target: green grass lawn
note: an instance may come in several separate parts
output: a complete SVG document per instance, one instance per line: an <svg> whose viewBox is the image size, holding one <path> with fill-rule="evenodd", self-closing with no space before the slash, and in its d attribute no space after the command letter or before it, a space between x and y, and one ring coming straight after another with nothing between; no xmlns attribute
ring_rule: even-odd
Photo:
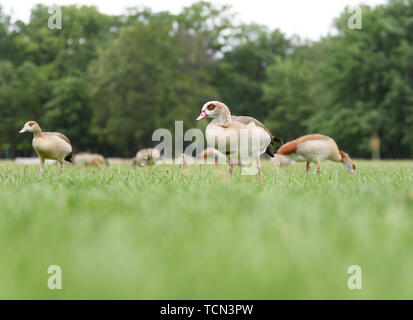
<svg viewBox="0 0 413 320"><path fill-rule="evenodd" d="M235 166L233 183L227 181L226 165L215 171L211 166L196 166L183 170L176 166L158 166L148 171L143 170L133 171L129 165L114 165L100 170L68 167L62 177L55 166L48 165L44 177L38 175L39 166L0 163L0 298L84 299L88 298L143 299L337 299L413 298L413 162L377 162L357 161L357 174L351 177L342 165L322 163L323 174L305 174L304 164L297 164L287 169L275 171L267 163L264 168L264 185L260 185L256 176L242 176ZM50 290L47 286L49 265L60 265L63 273L63 290ZM351 264L362 267L362 290L349 290L347 269Z"/></svg>

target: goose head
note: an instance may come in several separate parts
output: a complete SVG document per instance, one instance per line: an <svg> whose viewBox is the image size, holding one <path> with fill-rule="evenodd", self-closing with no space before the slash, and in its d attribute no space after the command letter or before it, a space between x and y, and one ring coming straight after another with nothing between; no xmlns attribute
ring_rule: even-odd
<svg viewBox="0 0 413 320"><path fill-rule="evenodd" d="M229 108L223 103L216 101L211 101L204 104L201 110L201 114L199 116L195 121L199 121L209 117L210 118L225 118L230 117L230 115Z"/></svg>
<svg viewBox="0 0 413 320"><path fill-rule="evenodd" d="M356 167L349 155L345 152L343 151L339 151L340 154L342 159L341 160L341 161L347 170L350 174L355 174L355 171Z"/></svg>
<svg viewBox="0 0 413 320"><path fill-rule="evenodd" d="M41 131L40 127L38 123L34 121L28 121L23 127L20 131L19 133L32 132L32 133L41 132Z"/></svg>

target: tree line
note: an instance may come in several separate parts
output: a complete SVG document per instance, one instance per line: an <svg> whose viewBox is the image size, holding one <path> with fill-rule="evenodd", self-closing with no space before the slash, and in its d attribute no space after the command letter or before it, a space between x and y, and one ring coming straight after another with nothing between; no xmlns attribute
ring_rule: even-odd
<svg viewBox="0 0 413 320"><path fill-rule="evenodd" d="M280 30L271 30L259 24L235 24L233 8L201 1L184 8L180 13L158 12L140 7L130 9L124 15L105 15L92 6L62 6L62 29L51 30L47 27L50 16L47 6L37 5L32 8L29 22L15 21L0 8L0 157L29 156L32 152L30 140L16 133L27 120L36 120L45 130L62 132L69 136L76 151L98 151L107 156L131 157L140 147L153 146L152 133L157 128L174 129L174 120L182 120L186 128L206 126L194 122L202 104L209 100L221 100L229 106L233 114L253 116L261 120L274 134L286 141L308 133L321 133L332 136L340 146L354 157L370 157L370 141L372 137L380 137L382 156L388 158L408 158L413 156L413 0L390 0L387 4L374 7L362 6L362 30L353 30L346 27L349 14L346 10L334 20L335 33L316 41L307 41L295 36L289 38Z"/></svg>

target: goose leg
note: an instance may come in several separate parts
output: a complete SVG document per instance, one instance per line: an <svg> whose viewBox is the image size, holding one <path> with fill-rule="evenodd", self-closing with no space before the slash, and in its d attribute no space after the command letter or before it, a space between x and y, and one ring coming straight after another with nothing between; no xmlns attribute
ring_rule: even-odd
<svg viewBox="0 0 413 320"><path fill-rule="evenodd" d="M233 170L233 165L230 161L229 164L228 171L229 175L229 179L230 181L232 180Z"/></svg>
<svg viewBox="0 0 413 320"><path fill-rule="evenodd" d="M44 167L45 159L41 158L40 159L40 167L41 165L40 170L40 176L43 175L44 171Z"/></svg>
<svg viewBox="0 0 413 320"><path fill-rule="evenodd" d="M62 175L64 171L63 166L63 161L59 161L60 167L60 172Z"/></svg>
<svg viewBox="0 0 413 320"><path fill-rule="evenodd" d="M310 170L310 164L308 161L306 164L306 174L308 174Z"/></svg>
<svg viewBox="0 0 413 320"><path fill-rule="evenodd" d="M260 156L258 156L257 159L257 166L259 177L260 182L261 184L263 183L262 176L261 165Z"/></svg>
<svg viewBox="0 0 413 320"><path fill-rule="evenodd" d="M316 162L317 169L317 173L320 174L321 174L321 170L320 165L318 159Z"/></svg>

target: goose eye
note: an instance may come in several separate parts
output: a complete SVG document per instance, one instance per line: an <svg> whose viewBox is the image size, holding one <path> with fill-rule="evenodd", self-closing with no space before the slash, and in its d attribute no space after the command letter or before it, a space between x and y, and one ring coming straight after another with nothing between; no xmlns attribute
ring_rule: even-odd
<svg viewBox="0 0 413 320"><path fill-rule="evenodd" d="M215 107L215 105L213 104L211 104L207 106L208 111L209 110L213 110Z"/></svg>

